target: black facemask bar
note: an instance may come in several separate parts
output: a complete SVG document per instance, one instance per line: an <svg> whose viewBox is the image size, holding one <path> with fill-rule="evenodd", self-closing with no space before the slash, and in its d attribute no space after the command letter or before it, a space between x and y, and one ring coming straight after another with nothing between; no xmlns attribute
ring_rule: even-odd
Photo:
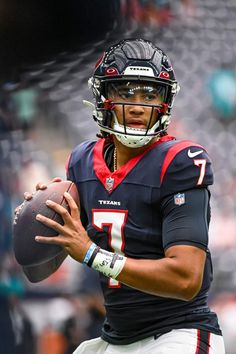
<svg viewBox="0 0 236 354"><path fill-rule="evenodd" d="M129 135L136 136L139 129L137 129L136 133L128 133L126 129L125 112L125 106L135 106L139 105L152 108L151 109L150 116L147 128L145 130L145 134L142 135L145 136L156 136L159 131L157 132L147 134L150 128L154 111L157 110L157 118L155 123L154 124L158 121L162 122L161 121L162 118L164 114L168 115L167 110L168 112L168 105L164 103L163 103L159 105L136 103L124 102L118 102L106 99L103 104L101 108L97 108L97 111L101 113L103 116L103 123L97 119L95 117L95 119L101 128L105 129L110 132L121 133L121 132L116 130L112 127L112 123L114 119L113 112L115 104L116 105L122 105L123 124L124 128L124 134ZM160 130L162 131L166 130L164 128ZM160 122L159 127L163 124L161 123ZM137 134L141 136L142 134Z"/></svg>

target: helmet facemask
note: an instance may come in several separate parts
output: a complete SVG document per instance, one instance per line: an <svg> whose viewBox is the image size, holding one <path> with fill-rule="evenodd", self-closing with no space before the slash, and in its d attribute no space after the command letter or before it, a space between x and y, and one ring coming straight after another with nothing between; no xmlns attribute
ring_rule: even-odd
<svg viewBox="0 0 236 354"><path fill-rule="evenodd" d="M97 104L97 108L95 112L96 117L94 117L103 132L114 134L123 145L133 148L137 148L148 144L153 138L158 136L167 129L169 122L168 106L166 103L168 95L168 86L149 80L132 80L116 79L102 82L102 86L100 90L100 104ZM136 127L128 126L127 122L126 109L133 106L138 106L145 110L150 109L150 115L145 127L138 127L138 123ZM136 101L136 93L140 97L140 101ZM117 111L121 112L117 118ZM135 121L135 114L133 114L133 118ZM136 116L139 120L139 115Z"/></svg>
<svg viewBox="0 0 236 354"><path fill-rule="evenodd" d="M170 121L170 114L173 103L174 96L178 91L178 84L175 78L173 70L164 52L150 42L142 39L132 39L130 40L124 40L108 49L97 63L93 77L89 81L90 87L92 88L95 100L94 120L97 122L104 137L111 134L115 135L119 141L126 146L135 148L143 146L147 144L155 137L162 135L166 130ZM127 114L133 106L139 107L145 111L145 119L142 119L142 114L140 114L140 120L145 120L145 127L127 123L127 119L131 116L135 118L137 113L133 113L127 117ZM133 100L137 93L140 99ZM147 122L147 115L149 109L150 116ZM152 100L152 95L157 98ZM143 95L140 96L141 90Z"/></svg>

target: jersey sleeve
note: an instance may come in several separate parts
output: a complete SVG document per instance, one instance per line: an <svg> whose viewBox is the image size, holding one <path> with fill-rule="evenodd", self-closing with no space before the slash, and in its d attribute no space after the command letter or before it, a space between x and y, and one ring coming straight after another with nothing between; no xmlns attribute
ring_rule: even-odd
<svg viewBox="0 0 236 354"><path fill-rule="evenodd" d="M176 203L175 195L168 196L163 199L161 205L161 209L163 222L162 227L162 235L163 248L166 249L175 245L189 245L197 247L207 251L208 247L208 230L210 219L210 193L206 188L196 189L185 191L182 195L181 203Z"/></svg>
<svg viewBox="0 0 236 354"><path fill-rule="evenodd" d="M72 152L68 158L65 168L66 170L66 174L67 180L69 180L75 182L75 177L73 172L73 168L72 170L71 166Z"/></svg>
<svg viewBox="0 0 236 354"><path fill-rule="evenodd" d="M161 173L161 198L176 193L195 188L203 188L213 184L213 173L211 160L207 152L200 145L182 144L181 143L173 146L167 153L163 162Z"/></svg>
<svg viewBox="0 0 236 354"><path fill-rule="evenodd" d="M85 141L80 144L74 148L74 149L71 153L68 159L65 167L66 171L66 175L67 179L72 181L76 184L76 177L74 171L75 168L80 168L83 163L84 157L87 153L91 153L90 148L94 143L93 141Z"/></svg>

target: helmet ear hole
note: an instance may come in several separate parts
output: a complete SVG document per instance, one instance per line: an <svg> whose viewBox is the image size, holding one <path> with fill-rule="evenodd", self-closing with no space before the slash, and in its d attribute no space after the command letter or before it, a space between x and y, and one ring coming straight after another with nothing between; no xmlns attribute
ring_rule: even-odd
<svg viewBox="0 0 236 354"><path fill-rule="evenodd" d="M104 121L104 125L110 128L112 127L112 122L113 116L112 111L105 110L107 111L104 111L103 115Z"/></svg>

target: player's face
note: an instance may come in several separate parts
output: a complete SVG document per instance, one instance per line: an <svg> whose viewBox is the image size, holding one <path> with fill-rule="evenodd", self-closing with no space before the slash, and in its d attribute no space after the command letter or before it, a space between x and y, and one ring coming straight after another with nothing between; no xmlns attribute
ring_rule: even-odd
<svg viewBox="0 0 236 354"><path fill-rule="evenodd" d="M160 105L164 100L164 88L153 83L147 82L148 83L132 82L127 82L125 83L111 84L109 91L109 98L114 102L119 102L122 104L115 104L113 109L116 115L118 122L122 125L124 124L129 127L143 129L151 128L155 123L157 119L158 113L158 109L154 107L144 105Z"/></svg>

